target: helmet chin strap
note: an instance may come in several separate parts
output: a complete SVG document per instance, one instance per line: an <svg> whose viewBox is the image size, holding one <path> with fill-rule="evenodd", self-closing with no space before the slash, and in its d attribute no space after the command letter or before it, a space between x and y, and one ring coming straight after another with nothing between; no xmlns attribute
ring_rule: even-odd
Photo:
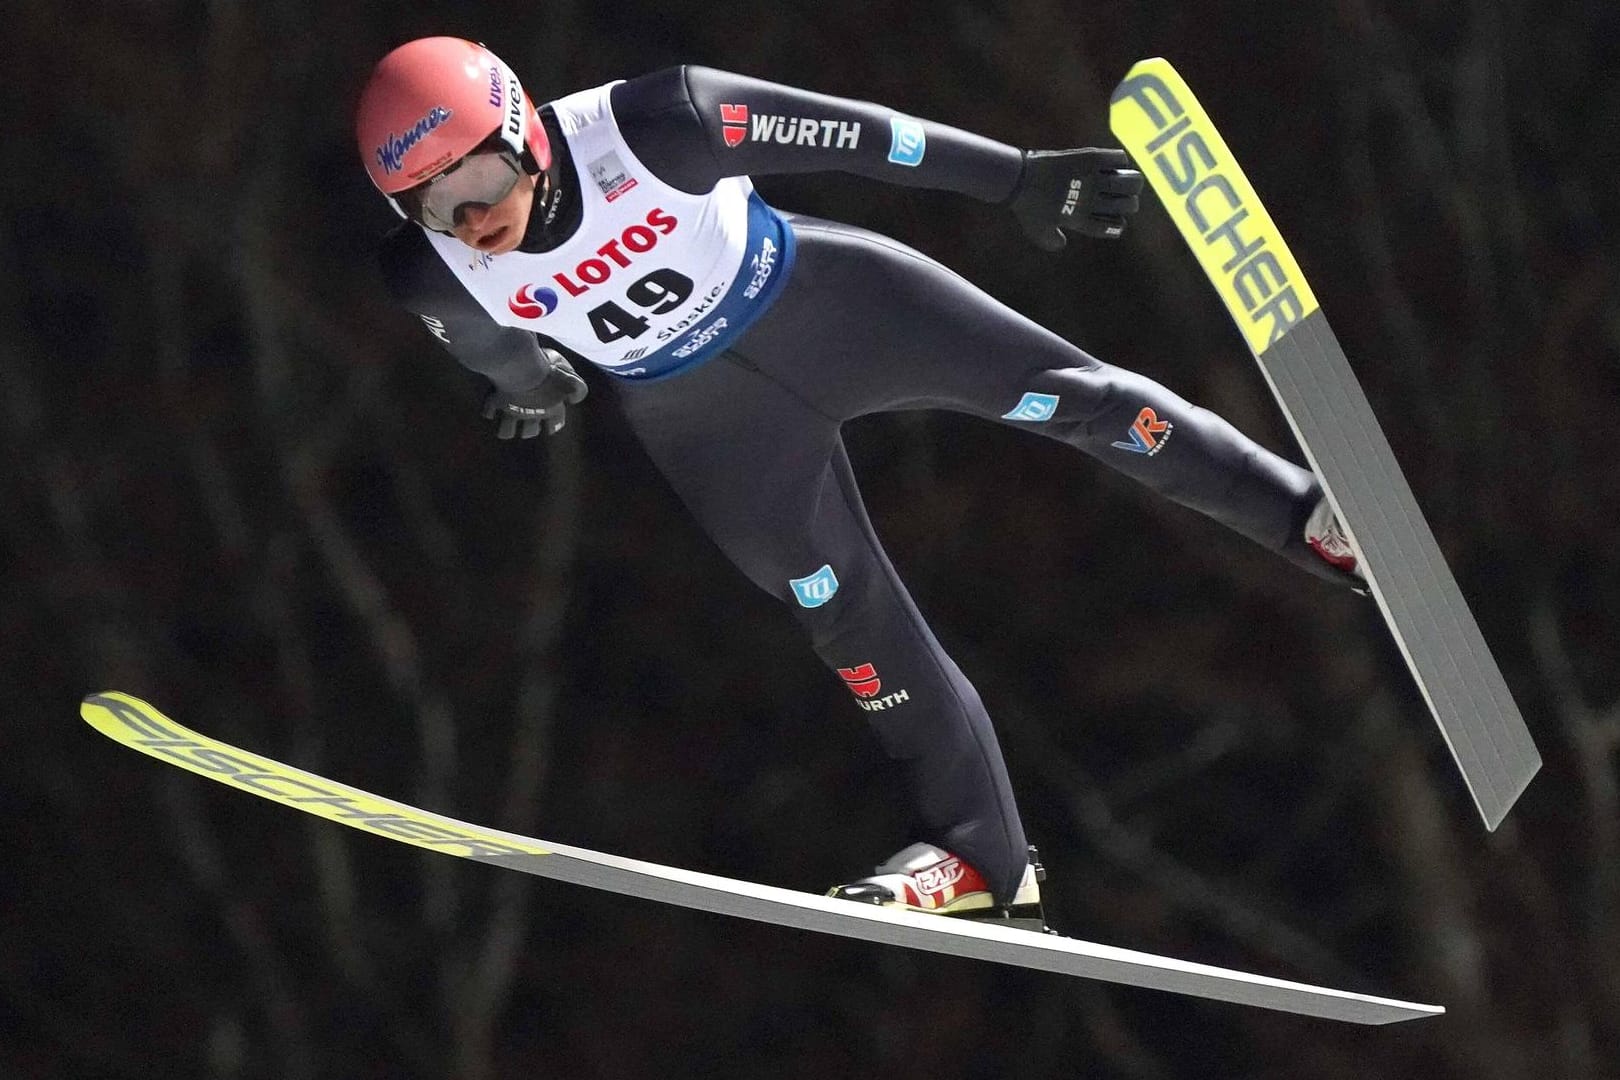
<svg viewBox="0 0 1620 1080"><path fill-rule="evenodd" d="M536 139L544 140L549 150L549 137L544 127L545 122L539 111L530 111L530 128L522 162L535 178L537 189L543 180L546 186L544 193L536 200L541 204L531 210L531 225L536 213L542 213L541 223L543 228L548 229L557 217L564 186L556 175L561 163L554 152L547 154L548 161L543 168L533 150Z"/></svg>
<svg viewBox="0 0 1620 1080"><path fill-rule="evenodd" d="M549 172L543 175L546 188L541 200L545 208L545 214L544 223L547 228L553 223L560 207L562 194L562 185L553 183Z"/></svg>

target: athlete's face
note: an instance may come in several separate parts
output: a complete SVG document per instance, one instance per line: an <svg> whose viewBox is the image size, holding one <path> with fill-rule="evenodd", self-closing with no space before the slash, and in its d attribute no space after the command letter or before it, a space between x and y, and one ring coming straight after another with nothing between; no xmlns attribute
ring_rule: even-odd
<svg viewBox="0 0 1620 1080"><path fill-rule="evenodd" d="M534 200L536 178L524 172L505 199L493 204L467 204L460 212L460 222L453 233L455 237L468 246L490 255L504 254L516 248L523 238Z"/></svg>

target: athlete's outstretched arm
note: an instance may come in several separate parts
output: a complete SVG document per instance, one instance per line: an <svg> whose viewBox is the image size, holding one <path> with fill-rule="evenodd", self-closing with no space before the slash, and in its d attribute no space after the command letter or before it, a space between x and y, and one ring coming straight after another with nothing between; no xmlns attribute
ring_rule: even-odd
<svg viewBox="0 0 1620 1080"><path fill-rule="evenodd" d="M1121 150L1109 149L1026 151L957 128L916 118L875 103L831 96L704 67L689 65L657 72L616 85L611 93L614 114L631 149L660 179L693 193L705 192L724 176L840 171L897 184L958 192L986 202L1008 205L1033 241L1051 251L1063 247L1063 230L1112 239L1124 233L1127 215L1135 211L1142 180Z"/></svg>
<svg viewBox="0 0 1620 1080"><path fill-rule="evenodd" d="M704 192L725 176L841 171L903 185L956 191L993 204L1008 200L1020 175L1023 157L1017 148L954 128L915 118L877 104L826 95L706 67L690 65L658 71L617 85L612 92L613 111L632 150L660 179L694 193Z"/></svg>

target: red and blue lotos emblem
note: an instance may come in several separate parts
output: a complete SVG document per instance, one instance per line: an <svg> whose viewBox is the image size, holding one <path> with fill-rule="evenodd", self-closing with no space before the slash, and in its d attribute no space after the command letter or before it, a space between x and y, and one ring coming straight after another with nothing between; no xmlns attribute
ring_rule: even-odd
<svg viewBox="0 0 1620 1080"><path fill-rule="evenodd" d="M519 288L509 300L508 305L513 314L525 319L539 319L556 310L560 299L553 289L526 284Z"/></svg>

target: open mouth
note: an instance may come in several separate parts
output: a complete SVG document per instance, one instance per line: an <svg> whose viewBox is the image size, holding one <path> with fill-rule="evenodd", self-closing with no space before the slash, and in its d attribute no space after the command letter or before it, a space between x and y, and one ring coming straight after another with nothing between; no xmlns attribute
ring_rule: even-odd
<svg viewBox="0 0 1620 1080"><path fill-rule="evenodd" d="M509 226L504 225L478 237L475 244L477 248L485 250L498 246L500 242L504 240L509 230Z"/></svg>

